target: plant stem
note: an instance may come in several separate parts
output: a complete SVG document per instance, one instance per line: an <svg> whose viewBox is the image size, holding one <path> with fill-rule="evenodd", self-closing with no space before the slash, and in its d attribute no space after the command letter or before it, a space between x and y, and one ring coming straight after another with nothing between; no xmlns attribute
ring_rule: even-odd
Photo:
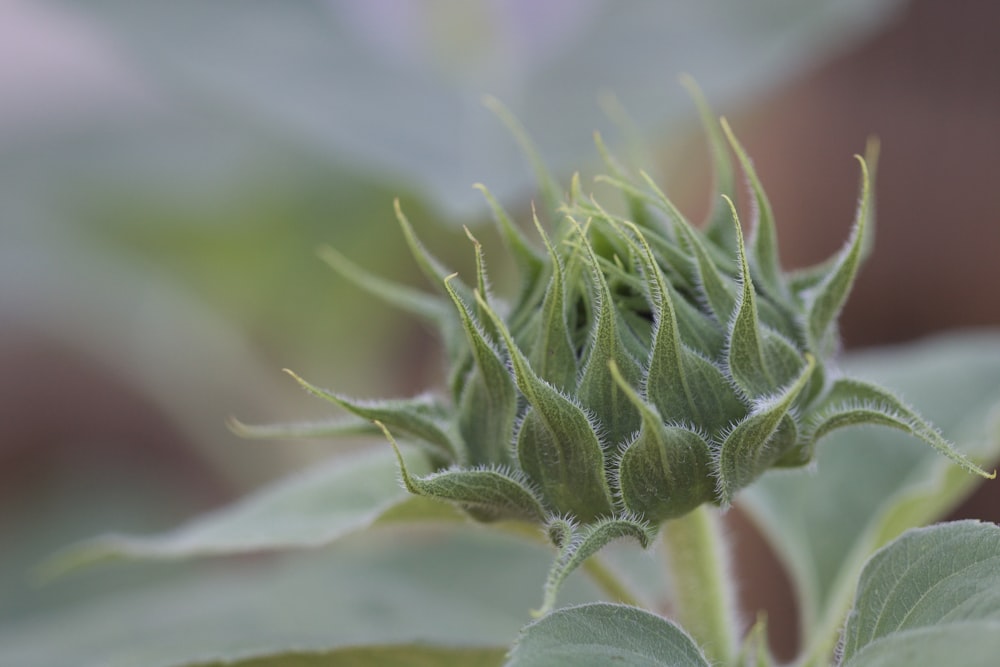
<svg viewBox="0 0 1000 667"><path fill-rule="evenodd" d="M715 664L728 665L732 663L737 641L738 618L728 561L728 546L722 534L719 517L714 508L703 505L685 516L669 521L662 529L662 542L666 550L667 565L674 594L676 620L704 650L709 660Z"/></svg>
<svg viewBox="0 0 1000 667"><path fill-rule="evenodd" d="M612 570L597 554L589 558L583 563L582 567L596 584L614 601L638 607L644 607L642 603L633 593L621 578L616 574Z"/></svg>

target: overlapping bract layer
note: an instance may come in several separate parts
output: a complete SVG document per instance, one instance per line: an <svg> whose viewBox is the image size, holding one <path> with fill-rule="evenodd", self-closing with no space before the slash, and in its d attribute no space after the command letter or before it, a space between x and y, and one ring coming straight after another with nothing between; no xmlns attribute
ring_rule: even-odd
<svg viewBox="0 0 1000 667"><path fill-rule="evenodd" d="M812 460L816 440L837 427L868 423L897 427L925 441L971 472L985 475L890 391L831 372L830 358L837 348L837 319L870 241L871 183L867 162L861 158L861 191L853 231L841 252L820 266L788 275L780 269L772 211L749 159L725 123L707 125L717 158L726 154L723 133L747 176L756 212L749 243L745 243L728 182L729 164L716 165L724 193L708 224L698 229L687 221L645 174L630 180L602 150L612 174L601 179L622 192L629 216L611 214L595 199L583 196L576 178L550 234L534 219L540 246L515 224L484 189L503 237L520 270L521 285L515 299L505 303L490 293L482 246L472 237L478 273L468 283L451 274L423 247L397 204L397 215L416 260L441 293L437 297L390 285L367 274L331 249L323 255L333 267L362 286L434 322L440 328L450 363L448 396L366 404L304 385L393 434L424 444L438 471L422 479L402 470L409 491L457 503L479 520L516 519L547 523L561 554L551 588L582 558L616 536L631 535L645 543L663 521L683 515L702 504L728 505L736 493L772 467L804 466Z"/></svg>

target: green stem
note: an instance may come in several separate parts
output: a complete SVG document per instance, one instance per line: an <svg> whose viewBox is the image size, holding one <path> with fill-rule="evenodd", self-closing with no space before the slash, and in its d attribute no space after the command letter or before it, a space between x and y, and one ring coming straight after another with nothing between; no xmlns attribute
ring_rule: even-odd
<svg viewBox="0 0 1000 667"><path fill-rule="evenodd" d="M597 586L603 591L614 601L633 606L640 607L645 606L633 593L625 583L597 554L587 559L582 566Z"/></svg>
<svg viewBox="0 0 1000 667"><path fill-rule="evenodd" d="M734 592L730 585L731 577L728 566L728 547L722 534L719 517L714 508L704 505L684 516L667 522L662 531L662 542L666 551L667 564L674 596L676 620L702 648L711 662L723 665L732 664L737 642L738 623Z"/></svg>

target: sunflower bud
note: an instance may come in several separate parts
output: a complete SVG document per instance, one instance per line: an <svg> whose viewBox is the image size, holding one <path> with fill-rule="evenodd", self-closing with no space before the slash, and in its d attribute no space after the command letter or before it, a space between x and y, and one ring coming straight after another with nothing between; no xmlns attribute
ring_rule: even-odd
<svg viewBox="0 0 1000 667"><path fill-rule="evenodd" d="M629 216L616 215L595 199L583 196L577 178L552 230L533 220L539 243L517 227L483 187L502 236L520 271L518 295L506 303L490 293L483 248L470 234L476 258L476 275L466 282L447 270L423 247L397 204L397 217L419 265L440 291L435 296L385 284L330 250L323 256L346 277L433 322L440 329L450 365L448 395L382 403L360 402L305 385L358 415L376 421L391 440L395 434L423 445L438 471L421 479L410 475L399 457L407 490L455 503L479 520L515 519L544 523L561 554L549 581L553 592L567 572L609 540L628 534L645 544L663 521L684 515L704 503L727 507L738 491L772 468L809 465L817 440L836 428L866 423L894 427L922 439L971 472L987 475L949 445L932 427L888 390L838 374L830 359L838 347L837 320L870 242L873 208L868 161L860 157L861 187L854 228L842 250L822 265L790 274L780 268L772 210L750 161L725 122L706 124L716 159L734 152L749 182L755 213L747 243L731 199L724 194L706 226L692 226L644 173L629 179L597 141L611 174L600 179L621 191ZM718 161L716 169L724 190L731 165Z"/></svg>

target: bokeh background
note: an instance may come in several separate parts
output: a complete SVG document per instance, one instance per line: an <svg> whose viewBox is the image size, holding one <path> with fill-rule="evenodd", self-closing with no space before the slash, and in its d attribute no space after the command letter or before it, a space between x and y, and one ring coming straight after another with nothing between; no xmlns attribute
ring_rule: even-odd
<svg viewBox="0 0 1000 667"><path fill-rule="evenodd" d="M39 588L30 579L32 567L62 545L107 530L157 531L352 444L243 442L224 428L229 414L256 422L317 417L330 412L301 393L279 370L287 366L324 385L359 396L412 394L440 380L430 333L335 277L315 255L327 243L376 272L413 285L420 282L392 216L396 196L428 245L458 270L469 270L471 254L460 225L470 225L487 244L491 236L486 207L471 183L484 182L522 221L535 194L532 170L503 124L482 103L484 93L498 97L523 123L558 179L596 166L591 134L597 128L620 155L649 165L681 208L698 220L711 202L708 161L691 101L676 79L690 73L744 141L772 198L787 269L813 263L833 253L846 237L856 204L857 154L872 134L881 138L876 247L842 319L847 348L908 341L943 329L1000 324L996 285L1000 284L1000 48L994 43L1000 5L985 1L791 0L616 2L609 0L333 0L286 3L182 0L160 3L0 0L0 623L24 619L82 597L106 584L99 573ZM794 648L794 610L766 548L737 511L731 518L746 606L768 608L779 655ZM961 513L998 519L996 495L982 492ZM168 573L135 572L135 583Z"/></svg>

